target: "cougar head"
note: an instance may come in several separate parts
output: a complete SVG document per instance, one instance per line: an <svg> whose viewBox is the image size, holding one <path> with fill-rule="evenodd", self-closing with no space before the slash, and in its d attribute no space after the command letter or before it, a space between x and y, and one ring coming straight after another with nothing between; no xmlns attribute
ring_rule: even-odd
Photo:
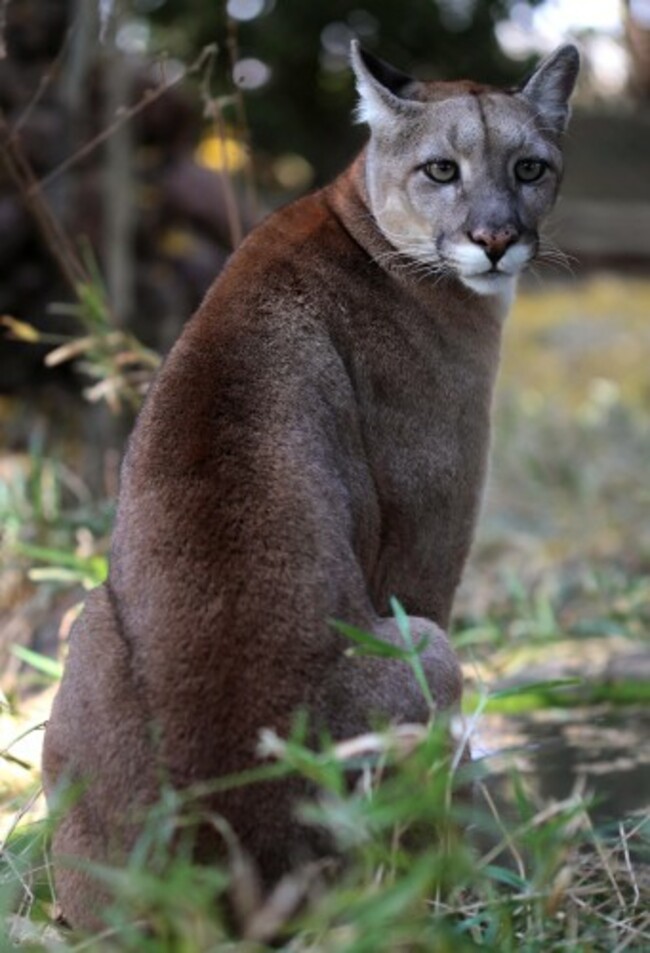
<svg viewBox="0 0 650 953"><path fill-rule="evenodd" d="M573 45L564 45L543 61L529 79L517 89L505 90L469 82L419 82L353 44L351 56L359 93L358 119L370 125L371 134L366 156L366 183L372 214L400 260L410 260L414 273L453 274L477 294L511 296L518 274L537 253L539 225L555 201L562 172L561 138L569 117L569 101L579 69L579 54Z"/></svg>

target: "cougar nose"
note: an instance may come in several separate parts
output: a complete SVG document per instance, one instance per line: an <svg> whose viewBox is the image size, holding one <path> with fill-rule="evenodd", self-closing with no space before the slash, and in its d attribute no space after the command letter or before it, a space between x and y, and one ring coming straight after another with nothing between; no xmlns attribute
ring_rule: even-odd
<svg viewBox="0 0 650 953"><path fill-rule="evenodd" d="M480 227L470 231L469 236L472 242L481 246L492 263L496 264L506 251L518 238L519 234L516 228L510 224L497 229L491 229L487 227Z"/></svg>

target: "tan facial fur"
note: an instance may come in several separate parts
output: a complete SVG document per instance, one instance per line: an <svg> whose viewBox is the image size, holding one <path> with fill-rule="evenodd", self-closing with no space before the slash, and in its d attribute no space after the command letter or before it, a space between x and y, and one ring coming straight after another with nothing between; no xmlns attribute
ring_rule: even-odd
<svg viewBox="0 0 650 953"><path fill-rule="evenodd" d="M536 254L539 225L553 205L563 168L559 141L568 117L566 102L578 67L574 47L565 47L552 56L520 91L508 92L468 83L422 84L382 75L382 65L356 49L353 55L361 99L360 117L372 127L366 174L371 207L381 229L398 254L421 263L418 275L456 274L469 289L481 295L496 295L507 303L513 296L517 277ZM471 235L497 235L507 229L509 245L495 262ZM428 162L440 159L454 163L459 171L456 179L448 183L434 182L425 172ZM532 159L544 162L544 172L536 182L522 182L516 177L517 162Z"/></svg>

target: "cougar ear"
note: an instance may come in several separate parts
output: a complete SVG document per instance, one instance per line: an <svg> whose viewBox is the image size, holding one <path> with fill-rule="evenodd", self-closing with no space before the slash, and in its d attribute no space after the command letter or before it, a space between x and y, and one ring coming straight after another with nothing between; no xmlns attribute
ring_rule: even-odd
<svg viewBox="0 0 650 953"><path fill-rule="evenodd" d="M534 106L545 122L556 128L559 133L565 130L570 115L569 100L574 88L580 66L580 56L577 48L571 43L560 47L542 62L521 88L520 93Z"/></svg>
<svg viewBox="0 0 650 953"><path fill-rule="evenodd" d="M423 105L417 98L419 83L411 77L363 49L357 40L352 40L350 58L357 82L357 89L360 97L356 113L357 122L366 122L372 127L383 124L392 117L419 114Z"/></svg>

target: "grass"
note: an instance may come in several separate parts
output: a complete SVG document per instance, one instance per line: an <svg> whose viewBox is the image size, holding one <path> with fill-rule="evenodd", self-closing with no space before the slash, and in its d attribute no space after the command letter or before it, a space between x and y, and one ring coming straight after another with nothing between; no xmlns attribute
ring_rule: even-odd
<svg viewBox="0 0 650 953"><path fill-rule="evenodd" d="M181 805L169 791L153 814L126 870L98 871L118 896L102 934L84 938L61 930L53 921L53 899L38 784L38 727L44 716L33 699L50 700L59 658L48 661L28 643L17 648L23 666L10 684L0 718L0 789L3 801L0 866L1 950L12 950L19 935L32 950L165 951L432 951L640 951L650 949L649 828L640 791L633 810L603 817L594 760L572 765L562 793L550 799L539 778L541 761L530 767L529 725L541 724L579 739L598 729L597 713L607 712L618 726L611 748L642 770L642 719L634 714L649 696L640 660L650 623L650 540L645 517L648 389L644 347L650 283L600 279L522 297L510 322L497 410L492 472L477 544L456 606L454 638L467 668L466 724L501 725L491 754L473 764L472 793L448 798L460 775L435 726L375 734L311 752L298 735L288 740L266 734L263 748L278 773L296 772L317 780L321 795L301 811L306 822L328 826L339 844L344 864L296 870L270 898L261 896L253 869L230 838L230 864L223 869L197 867L182 853L171 856L168 845ZM64 466L60 449L35 440L28 455L2 460L3 594L15 621L40 597L53 612L64 595L73 606L104 575L112 509L106 500L94 498ZM357 652L379 651L371 639L349 632ZM403 657L416 666L418 646L405 642ZM226 914L227 891L237 915L236 929ZM34 684L51 687L35 697Z"/></svg>
<svg viewBox="0 0 650 953"><path fill-rule="evenodd" d="M265 746L285 771L319 779L321 793L316 801L301 808L303 822L323 826L333 834L343 857L342 865L313 864L294 871L268 898L260 894L254 869L228 831L231 863L222 869L194 866L183 849L171 855L168 842L177 826L178 797L168 792L151 816L126 868L115 870L97 868L94 873L114 891L117 900L106 913L106 929L89 939L59 929L55 940L40 939L32 949L155 951L301 950L362 951L434 950L441 951L641 950L648 936L647 885L642 879L650 836L649 825L639 820L621 823L614 835L597 832L590 820L588 803L579 791L565 801L538 808L517 776L513 778L514 817L507 821L499 814L480 765L471 771L476 791L471 804L467 777L459 779L466 792L450 800L449 791L460 782L440 727L415 727L366 737L313 752L296 739L286 741L267 735ZM4 903L19 910L7 924L6 950L16 933L47 928L52 908L42 826L15 830L4 846L2 872ZM228 892L236 928L223 903ZM351 769L359 779L351 788L348 780Z"/></svg>

